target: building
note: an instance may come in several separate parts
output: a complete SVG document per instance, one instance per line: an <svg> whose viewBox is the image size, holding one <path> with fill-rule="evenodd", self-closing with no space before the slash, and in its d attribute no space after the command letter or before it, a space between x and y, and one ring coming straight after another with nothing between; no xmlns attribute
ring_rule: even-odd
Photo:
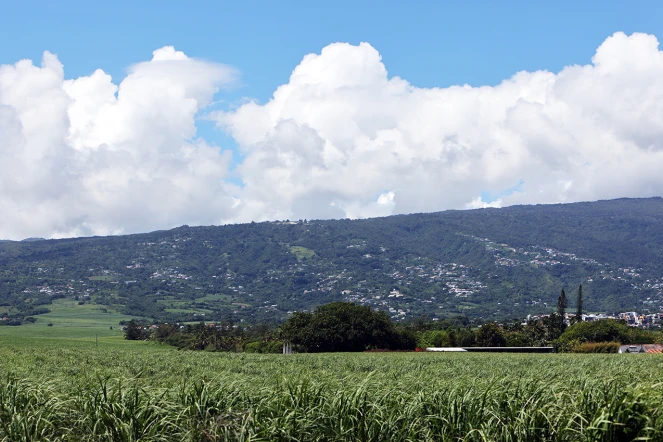
<svg viewBox="0 0 663 442"><path fill-rule="evenodd" d="M619 349L619 353L644 353L657 354L663 353L663 345L657 344L636 344L634 345L621 345Z"/></svg>

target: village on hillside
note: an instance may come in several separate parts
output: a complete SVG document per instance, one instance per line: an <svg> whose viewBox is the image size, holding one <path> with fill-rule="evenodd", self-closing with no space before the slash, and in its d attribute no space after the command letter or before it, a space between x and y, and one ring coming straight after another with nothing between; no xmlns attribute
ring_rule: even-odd
<svg viewBox="0 0 663 442"><path fill-rule="evenodd" d="M133 287L155 299L158 306L167 314L189 313L189 319L213 320L214 312L222 310L236 316L237 322L251 322L258 318L285 318L293 312L320 303L343 300L385 311L393 321L406 322L425 314L436 320L452 315L468 315L480 321L495 320L505 317L524 317L528 313L552 311L554 305L540 291L514 288L509 296L494 297L494 288L508 285L511 273L550 269L557 272L582 271L583 284L615 284L633 295L644 311L605 311L587 316L587 320L606 318L622 319L634 327L658 327L660 323L659 311L663 311L663 278L650 275L642 268L617 266L540 245L516 247L486 238L457 233L478 244L488 253L485 265L472 267L460 261L445 262L428 257L408 255L394 257L386 247L360 239L352 239L345 248L356 257L354 262L337 262L317 256L315 251L301 246L285 246L285 254L295 255L297 259L283 266L266 267L251 277L228 267L195 271L182 259L193 240L190 236L174 234L155 241L137 242L130 259L115 266L82 269L75 279L65 278L70 269L40 261L34 261L29 271L31 284L23 287L23 297L38 298L66 298L118 307L127 299L125 293ZM213 250L215 246L205 239L202 248ZM1 314L7 321L10 315L6 312Z"/></svg>

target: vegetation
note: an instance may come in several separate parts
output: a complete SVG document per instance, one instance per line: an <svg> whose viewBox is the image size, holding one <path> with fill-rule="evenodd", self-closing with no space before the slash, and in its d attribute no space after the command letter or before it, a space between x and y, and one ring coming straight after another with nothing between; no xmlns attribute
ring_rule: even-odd
<svg viewBox="0 0 663 442"><path fill-rule="evenodd" d="M343 353L277 355L263 354L281 350L272 323L241 327L227 323L219 328L219 336L243 336L245 352L178 351L153 339L161 328L145 328L149 323L139 320L134 324L152 339L126 340L117 326L110 330L107 318L129 325L118 313L97 311L98 305L80 305L63 299L54 304L54 310L30 325L0 328L0 440L91 441L338 440L541 441L660 440L663 435L663 395L660 391L661 361L658 355L499 354ZM473 344L479 331L468 327L465 317L433 322L423 318L408 324L394 324L394 328L421 341L431 338L436 344L467 346ZM601 323L580 323L566 329L577 345L575 351L615 351L617 343L595 344L579 343L582 335L604 337L585 327L606 327ZM505 323L499 328L509 341L545 331L542 321L527 324ZM211 335L209 327L193 324L171 335L185 338ZM626 328L628 338L658 333ZM624 325L614 321L622 332Z"/></svg>
<svg viewBox="0 0 663 442"><path fill-rule="evenodd" d="M479 347L502 347L506 346L507 342L501 327L499 327L496 323L490 322L481 326L476 334L476 342Z"/></svg>
<svg viewBox="0 0 663 442"><path fill-rule="evenodd" d="M553 312L560 287L575 287L583 283L582 308L586 311L658 310L663 301L659 295L663 270L663 200L655 198L560 205L530 206L398 216L367 220L276 222L211 227L182 227L167 231L112 237L0 243L0 320L0 324L25 324L49 311L56 299L64 299L85 305L98 305L127 316L146 317L159 322L231 321L237 323L284 322L292 311L310 311L325 303L348 300L380 309L400 323L424 315L441 320L462 315L479 323Z"/></svg>
<svg viewBox="0 0 663 442"><path fill-rule="evenodd" d="M572 347L572 353L618 353L620 347L620 343L616 342L584 342L582 343L578 343Z"/></svg>
<svg viewBox="0 0 663 442"><path fill-rule="evenodd" d="M148 337L139 326L139 324L133 319L126 323L125 330L125 338L128 340L136 340L143 339Z"/></svg>
<svg viewBox="0 0 663 442"><path fill-rule="evenodd" d="M558 316L562 318L565 316L565 312L568 305L565 292L563 288L558 299L557 306L557 312Z"/></svg>
<svg viewBox="0 0 663 442"><path fill-rule="evenodd" d="M216 351L243 351L246 341L245 334L243 328L236 328L229 323L210 326L203 323L199 323L194 325L188 324L181 327L175 324L162 324L151 333L143 336L147 339L151 337L153 340L175 346L181 349Z"/></svg>
<svg viewBox="0 0 663 442"><path fill-rule="evenodd" d="M272 355L172 351L158 344L125 340L127 349L1 347L0 364L3 374L0 384L0 439L10 441L44 440L111 441L184 441L245 440L305 441L324 440L347 441L605 441L660 440L663 436L663 395L658 387L661 373L659 357L648 355L539 355L380 353Z"/></svg>
<svg viewBox="0 0 663 442"><path fill-rule="evenodd" d="M577 299L576 304L576 309L575 318L574 318L576 322L581 321L582 321L583 310L582 291L582 285L580 285L578 289Z"/></svg>
<svg viewBox="0 0 663 442"><path fill-rule="evenodd" d="M457 320L429 321L424 317L409 323L394 323L384 312L372 310L368 307L346 302L335 302L318 307L313 313L296 312L282 325L260 324L256 326L242 326L231 323L208 323L188 324L168 323L148 325L133 320L124 322L124 332L126 340L151 340L175 346L179 349L261 353L278 353L284 343L294 344L295 351L312 353L323 352L357 352L369 350L411 350L430 347L526 347L555 346L561 352L611 352L609 343L638 344L663 342L663 336L659 330L645 330L627 326L625 322L609 319L590 322L577 322L567 329L563 316L564 290L559 299L560 312L524 323L518 320L504 323L487 322L474 329ZM583 344L602 344L597 346Z"/></svg>
<svg viewBox="0 0 663 442"><path fill-rule="evenodd" d="M623 344L648 344L657 342L661 340L661 333L652 331L643 330L631 327L619 321L608 319L590 322L579 322L569 327L560 337L558 341L561 346L574 342L579 343L591 342L593 343L608 342L615 342Z"/></svg>
<svg viewBox="0 0 663 442"><path fill-rule="evenodd" d="M406 334L398 332L389 318L383 311L372 311L369 307L356 305L352 303L336 302L318 307L312 314L296 312L280 329L281 337L308 352L326 352L363 351L369 349L414 349L416 342Z"/></svg>

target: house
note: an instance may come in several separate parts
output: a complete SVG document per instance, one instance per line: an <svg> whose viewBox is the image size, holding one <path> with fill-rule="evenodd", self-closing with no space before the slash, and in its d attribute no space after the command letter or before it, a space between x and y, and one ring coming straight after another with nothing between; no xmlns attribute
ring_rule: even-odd
<svg viewBox="0 0 663 442"><path fill-rule="evenodd" d="M635 345L621 345L619 349L619 353L642 353L657 354L663 353L663 345L657 344L637 344Z"/></svg>

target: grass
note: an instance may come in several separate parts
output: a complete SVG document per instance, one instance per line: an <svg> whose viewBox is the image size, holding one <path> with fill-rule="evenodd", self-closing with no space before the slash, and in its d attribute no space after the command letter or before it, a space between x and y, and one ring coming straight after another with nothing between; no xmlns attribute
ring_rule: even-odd
<svg viewBox="0 0 663 442"><path fill-rule="evenodd" d="M18 327L6 326L0 327L0 346L11 345L42 347L83 347L97 345L97 342L118 345L125 345L119 321L132 319L104 306L88 303L79 306L78 301L70 299L56 299L48 306L51 312L35 316L36 322L31 324L27 323Z"/></svg>
<svg viewBox="0 0 663 442"><path fill-rule="evenodd" d="M102 440L111 441L164 440L205 441L219 440L348 441L407 441L414 440L459 441L538 441L660 440L663 433L663 394L658 383L663 372L663 358L656 355L423 354L419 353L381 354L263 355L175 351L169 347L148 343L131 348L60 348L8 346L0 347L0 438L7 440Z"/></svg>
<svg viewBox="0 0 663 442"><path fill-rule="evenodd" d="M196 301L201 302L209 301L213 301L223 303L230 303L232 298L230 295L222 294L206 294L208 295L202 297L196 298Z"/></svg>
<svg viewBox="0 0 663 442"><path fill-rule="evenodd" d="M213 313L213 310L208 309L196 308L191 307L189 308L166 308L165 311L171 313L181 313L186 314L191 313L196 314L194 313L203 314L209 314Z"/></svg>
<svg viewBox="0 0 663 442"><path fill-rule="evenodd" d="M458 304L457 308L467 310L476 308L478 305L474 303L468 302L463 301Z"/></svg>
<svg viewBox="0 0 663 442"><path fill-rule="evenodd" d="M189 300L180 300L162 299L158 299L156 302L160 304L171 305L174 307L188 306L193 302Z"/></svg>
<svg viewBox="0 0 663 442"><path fill-rule="evenodd" d="M165 306L168 313L182 313L186 314L193 313L204 313L208 314L213 313L213 310L204 308L194 307L194 303L205 303L209 306L216 306L217 308L222 306L241 305L250 306L247 304L232 303L232 298L230 295L216 294L209 294L195 299L195 301L185 300L174 300L170 297L163 299L157 300L157 302Z"/></svg>
<svg viewBox="0 0 663 442"><path fill-rule="evenodd" d="M298 246L291 246L290 249L291 253L295 254L296 258L299 260L305 259L309 259L315 256L316 255L314 251L310 249L304 247Z"/></svg>
<svg viewBox="0 0 663 442"><path fill-rule="evenodd" d="M92 276L88 277L89 280L94 281L104 281L108 282L112 281L116 281L118 280L117 276L111 275L95 275L97 276Z"/></svg>

